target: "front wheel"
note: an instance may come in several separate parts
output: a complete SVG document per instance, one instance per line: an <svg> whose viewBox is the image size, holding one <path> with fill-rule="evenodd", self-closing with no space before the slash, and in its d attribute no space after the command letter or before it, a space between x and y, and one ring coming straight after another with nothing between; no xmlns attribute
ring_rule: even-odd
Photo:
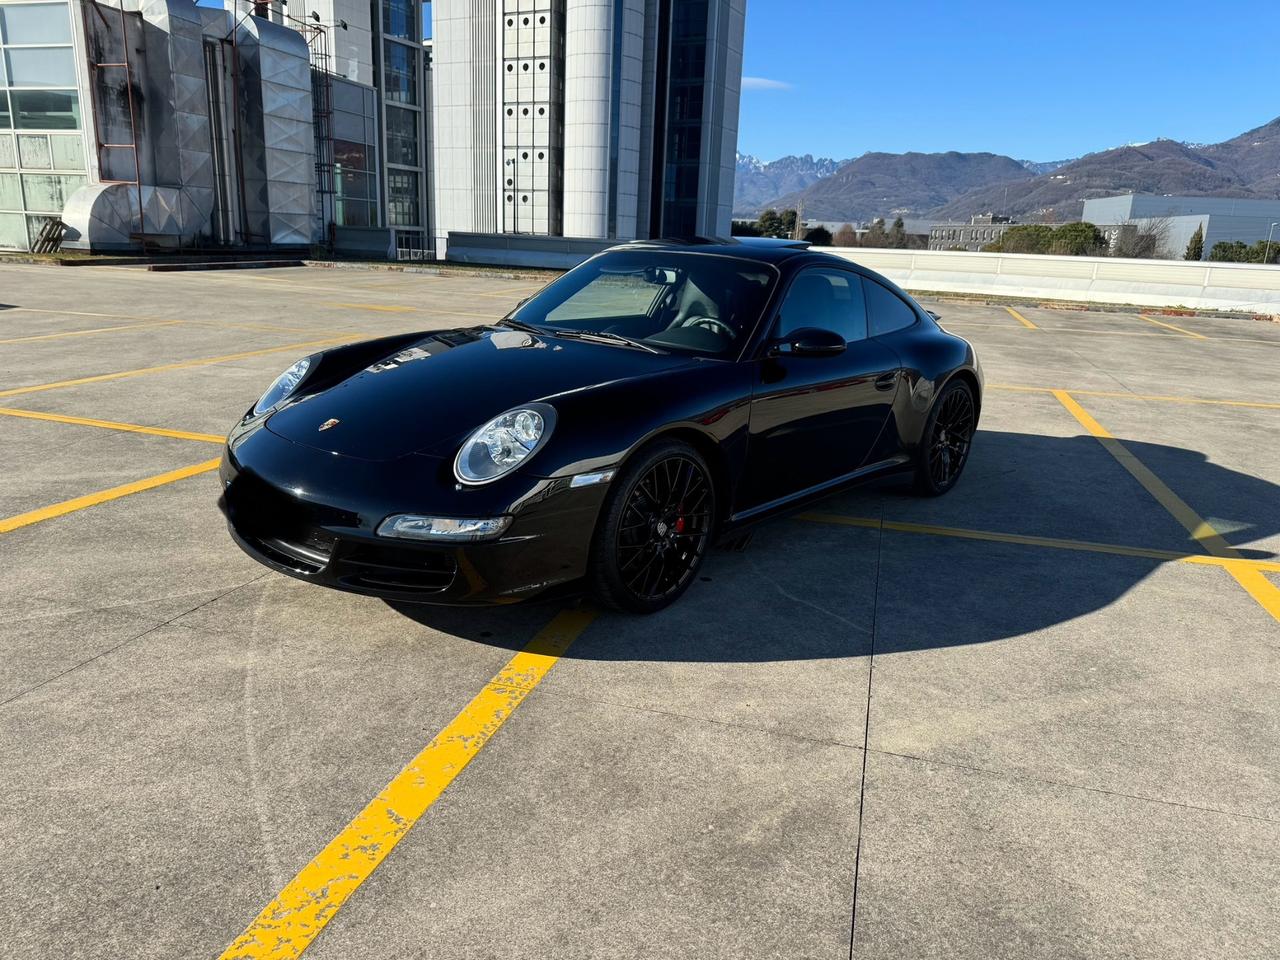
<svg viewBox="0 0 1280 960"><path fill-rule="evenodd" d="M716 503L714 486L706 462L694 448L680 440L662 441L643 451L622 470L612 484L593 538L588 577L594 594L606 606L625 612L652 613L669 606L687 589L702 564L714 528Z"/></svg>
<svg viewBox="0 0 1280 960"><path fill-rule="evenodd" d="M973 391L967 382L957 379L950 382L937 399L926 423L916 464L915 485L916 492L925 496L937 496L947 492L958 480L967 462L976 428L976 408Z"/></svg>

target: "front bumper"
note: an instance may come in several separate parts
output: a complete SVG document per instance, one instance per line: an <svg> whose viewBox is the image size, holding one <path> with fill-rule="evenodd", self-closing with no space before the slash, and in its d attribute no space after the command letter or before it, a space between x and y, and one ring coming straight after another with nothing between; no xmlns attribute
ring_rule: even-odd
<svg viewBox="0 0 1280 960"><path fill-rule="evenodd" d="M268 567L301 580L333 588L395 600L450 604L513 603L583 577L592 536L607 484L573 488L568 480L513 476L481 488L458 488L444 460L416 455L380 462L341 457L299 445L262 430L236 440L226 448L220 470L223 491L218 504L227 518L232 537L245 552ZM385 517L399 513L468 517L512 514L512 523L498 539L465 543L423 542L378 536L374 532Z"/></svg>

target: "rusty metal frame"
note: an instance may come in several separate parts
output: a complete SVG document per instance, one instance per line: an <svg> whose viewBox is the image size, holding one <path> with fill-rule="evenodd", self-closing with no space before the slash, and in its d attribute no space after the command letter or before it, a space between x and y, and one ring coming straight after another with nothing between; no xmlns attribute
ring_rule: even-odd
<svg viewBox="0 0 1280 960"><path fill-rule="evenodd" d="M93 128L100 183L130 185L135 188L138 206L138 238L145 236L145 209L143 201L141 175L137 138L137 115L133 84L133 70L130 57L127 15L123 0L117 0L118 5L110 8L119 15L123 60L119 62L98 62L92 59L90 46L91 30L86 10L92 8L105 30L111 29L98 0L81 0L81 8L86 58L91 71L90 104L93 115ZM125 73L125 91L128 104L131 142L124 144L107 143L103 141L99 125L99 113L97 101L98 72L105 69L123 69ZM102 176L104 150L127 149L132 151L135 178L131 180L110 179Z"/></svg>

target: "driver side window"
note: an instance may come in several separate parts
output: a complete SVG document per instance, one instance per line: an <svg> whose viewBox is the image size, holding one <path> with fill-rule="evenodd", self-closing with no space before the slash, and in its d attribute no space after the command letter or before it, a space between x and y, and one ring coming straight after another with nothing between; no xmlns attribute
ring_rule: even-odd
<svg viewBox="0 0 1280 960"><path fill-rule="evenodd" d="M806 269L795 277L782 304L775 335L781 339L801 328L812 327L836 332L850 343L867 338L867 313L863 289L859 276L839 270L827 269Z"/></svg>

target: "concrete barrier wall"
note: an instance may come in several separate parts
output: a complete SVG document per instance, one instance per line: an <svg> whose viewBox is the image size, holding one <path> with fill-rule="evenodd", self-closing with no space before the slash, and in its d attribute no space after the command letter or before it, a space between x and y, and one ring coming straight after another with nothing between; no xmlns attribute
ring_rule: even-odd
<svg viewBox="0 0 1280 960"><path fill-rule="evenodd" d="M1048 301L1052 300L1249 312L1280 315L1280 267L1244 264L937 251L911 251L853 248L815 248L851 260L885 275L909 291L988 295ZM567 269L614 243L609 241L540 236L449 232L448 261Z"/></svg>
<svg viewBox="0 0 1280 960"><path fill-rule="evenodd" d="M1156 307L1185 306L1191 308L1280 314L1280 266L1199 262L934 251L907 251L852 248L823 248L883 274L907 290L919 292L945 292Z"/></svg>
<svg viewBox="0 0 1280 960"><path fill-rule="evenodd" d="M607 247L615 245L617 241L520 234L492 234L449 231L445 259L450 262L568 270Z"/></svg>

